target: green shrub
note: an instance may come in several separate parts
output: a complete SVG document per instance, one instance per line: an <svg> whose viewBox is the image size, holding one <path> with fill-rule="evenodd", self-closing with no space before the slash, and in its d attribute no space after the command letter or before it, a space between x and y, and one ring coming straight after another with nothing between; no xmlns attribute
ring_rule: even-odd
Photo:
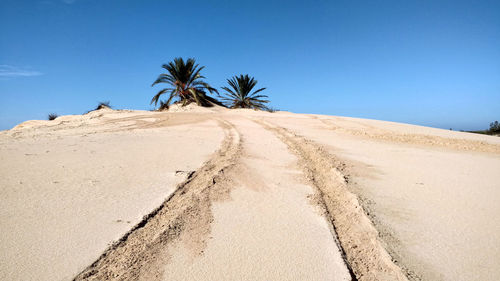
<svg viewBox="0 0 500 281"><path fill-rule="evenodd" d="M490 127L488 131L490 133L500 133L500 123L497 121L490 123Z"/></svg>
<svg viewBox="0 0 500 281"><path fill-rule="evenodd" d="M58 116L58 114L56 113L52 113L48 114L48 120L53 120L57 118Z"/></svg>

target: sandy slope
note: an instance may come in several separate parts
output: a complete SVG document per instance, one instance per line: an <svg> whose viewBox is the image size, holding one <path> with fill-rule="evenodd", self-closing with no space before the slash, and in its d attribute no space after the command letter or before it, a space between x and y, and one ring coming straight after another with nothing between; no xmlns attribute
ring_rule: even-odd
<svg viewBox="0 0 500 281"><path fill-rule="evenodd" d="M500 192L497 177L500 166L500 138L469 134L387 122L339 117L259 112L248 110L202 109L191 106L164 113L101 110L82 116L64 116L52 121L29 121L0 134L0 185L1 203L0 278L14 280L69 280L79 272L77 280L350 280L354 273L358 280L417 280L493 280L500 274L495 264L500 258L500 222L498 218Z"/></svg>
<svg viewBox="0 0 500 281"><path fill-rule="evenodd" d="M168 280L351 280L335 242L327 221L321 215L321 211L311 204L309 199L314 193L314 189L301 181L296 158L289 153L286 146L273 133L268 131L260 125L245 118L234 118L227 118L244 138L242 148L244 155L235 168L225 175L233 179L230 199L213 206L214 221L212 222L210 236L200 256L189 248L189 244L180 243L172 246L163 252L169 257L169 262L165 263L163 279Z"/></svg>
<svg viewBox="0 0 500 281"><path fill-rule="evenodd" d="M134 122L121 120L119 124L102 124L119 120L111 117L98 123L99 128L92 128L92 125L78 117L72 117L66 125L49 128L6 132L1 136L0 165L0 182L2 199L0 203L0 280L69 280L94 261L111 243L122 236L145 215L161 204L187 175L182 171L195 171L218 148L224 134L215 121L157 129L129 130ZM133 114L139 117L143 114Z"/></svg>
<svg viewBox="0 0 500 281"><path fill-rule="evenodd" d="M411 278L427 280L496 280L500 273L498 262L500 258L500 221L499 212L500 186L498 179L500 168L500 138L379 121L325 116L299 116L292 118L275 117L273 121L320 144L350 167L348 172L351 176L351 189L363 199L363 204L379 231L385 245Z"/></svg>

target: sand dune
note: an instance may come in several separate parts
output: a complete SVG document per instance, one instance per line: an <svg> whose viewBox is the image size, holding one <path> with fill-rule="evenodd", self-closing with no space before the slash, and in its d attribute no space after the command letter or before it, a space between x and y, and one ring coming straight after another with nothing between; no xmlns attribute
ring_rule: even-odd
<svg viewBox="0 0 500 281"><path fill-rule="evenodd" d="M5 280L217 280L495 280L500 273L496 264L500 257L499 185L497 177L500 170L500 138L381 121L281 112L272 113L218 108L199 108L191 105L185 108L175 107L168 112L98 110L82 116L62 116L53 121L28 121L0 134L0 192L2 196L0 222L0 279Z"/></svg>

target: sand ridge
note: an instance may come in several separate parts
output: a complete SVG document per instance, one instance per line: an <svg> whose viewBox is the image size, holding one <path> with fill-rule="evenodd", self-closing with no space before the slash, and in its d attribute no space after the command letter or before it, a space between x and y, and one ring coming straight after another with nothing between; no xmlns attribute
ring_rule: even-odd
<svg viewBox="0 0 500 281"><path fill-rule="evenodd" d="M348 127L336 125L334 120L313 116L311 117L318 120L322 123L329 129L346 134L349 134L359 138L360 137L378 140L388 142L395 142L413 145L421 145L429 147L442 147L448 149L463 151L476 151L480 152L500 154L500 144L496 144L483 141L466 139L444 137L428 134L402 133L391 130L380 128L364 123L357 122L361 126L355 127Z"/></svg>
<svg viewBox="0 0 500 281"><path fill-rule="evenodd" d="M196 172L191 173L188 179L178 187L171 197L167 198L163 204L147 216L119 241L107 250L103 254L96 262L77 276L74 280L158 280L162 275L161 269L157 263L162 261L155 258L160 257L157 251L163 248L162 244L170 243L182 234L196 236L196 238L187 239L193 243L192 247L199 252L203 247L203 238L207 233L207 228L212 220L210 205L212 201L225 198L228 190L224 183L225 179L224 174L226 169L230 169L240 149L240 140L238 132L228 123L221 121L221 125L225 128L226 137L220 150Z"/></svg>
<svg viewBox="0 0 500 281"><path fill-rule="evenodd" d="M324 125L313 118L304 115L285 118L278 116L266 119L319 144L330 154L340 159L349 166L349 190L357 196L378 231L380 241L410 280L495 280L500 273L494 262L500 258L499 236L500 222L496 214L500 211L496 199L499 195L497 176L500 165L498 154L476 150L465 150L443 145L423 145L417 141L407 143L356 136L326 129ZM481 143L500 145L500 138L496 137L381 121L329 116L319 117L334 120L336 125L348 129L363 129L370 135L373 130L384 129L401 134L414 134L443 137L448 143L457 140L474 145Z"/></svg>
<svg viewBox="0 0 500 281"><path fill-rule="evenodd" d="M346 187L348 180L348 175L345 170L346 165L338 160L316 144L283 128L267 122L257 121L268 129L276 133L289 148L300 157L302 166L306 176L318 190L321 205L326 209L326 215L330 220L348 262L349 266L357 280L408 280L399 267L393 263L392 259L382 246L378 240L378 233L365 213L358 200Z"/></svg>
<svg viewBox="0 0 500 281"><path fill-rule="evenodd" d="M241 133L243 141L241 154L232 170L227 170L226 176L232 179L229 200L212 204L214 219L210 227L210 237L202 253L195 253L181 241L177 243L172 243L163 252L169 259L164 265L163 280L330 280L356 280L354 276L350 275L331 230L330 223L310 200L315 191L308 183L302 180L301 171L297 164L297 159L275 135L258 124L242 116L227 116L223 118L232 123Z"/></svg>

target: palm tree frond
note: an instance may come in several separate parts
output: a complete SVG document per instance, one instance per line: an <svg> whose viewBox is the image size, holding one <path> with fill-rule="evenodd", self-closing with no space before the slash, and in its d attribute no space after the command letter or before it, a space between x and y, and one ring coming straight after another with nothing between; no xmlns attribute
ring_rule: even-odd
<svg viewBox="0 0 500 281"><path fill-rule="evenodd" d="M257 80L247 74L241 75L232 77L226 81L230 87L220 87L226 92L224 97L222 97L223 101L231 108L245 108L262 109L267 110L267 108L264 104L270 102L264 98L269 98L265 95L256 95L267 88L261 88L251 93L252 89L256 86Z"/></svg>
<svg viewBox="0 0 500 281"><path fill-rule="evenodd" d="M155 103L153 104L156 106L161 95L165 93L165 92L169 90L170 89L166 88L161 90L152 98L152 99L150 103L151 104Z"/></svg>
<svg viewBox="0 0 500 281"><path fill-rule="evenodd" d="M162 65L162 67L168 72L159 75L152 85L153 86L159 83L166 83L170 85L170 88L164 89L154 96L151 102L156 106L162 94L169 90L173 92L167 101L168 105L174 96L178 96L183 105L185 105L193 101L202 106L208 106L212 103L223 104L213 98L209 99L206 94L207 90L211 94L215 93L219 95L218 91L203 80L205 77L201 73L205 66L199 66L193 58L189 58L185 61L182 57L177 57L172 61Z"/></svg>

